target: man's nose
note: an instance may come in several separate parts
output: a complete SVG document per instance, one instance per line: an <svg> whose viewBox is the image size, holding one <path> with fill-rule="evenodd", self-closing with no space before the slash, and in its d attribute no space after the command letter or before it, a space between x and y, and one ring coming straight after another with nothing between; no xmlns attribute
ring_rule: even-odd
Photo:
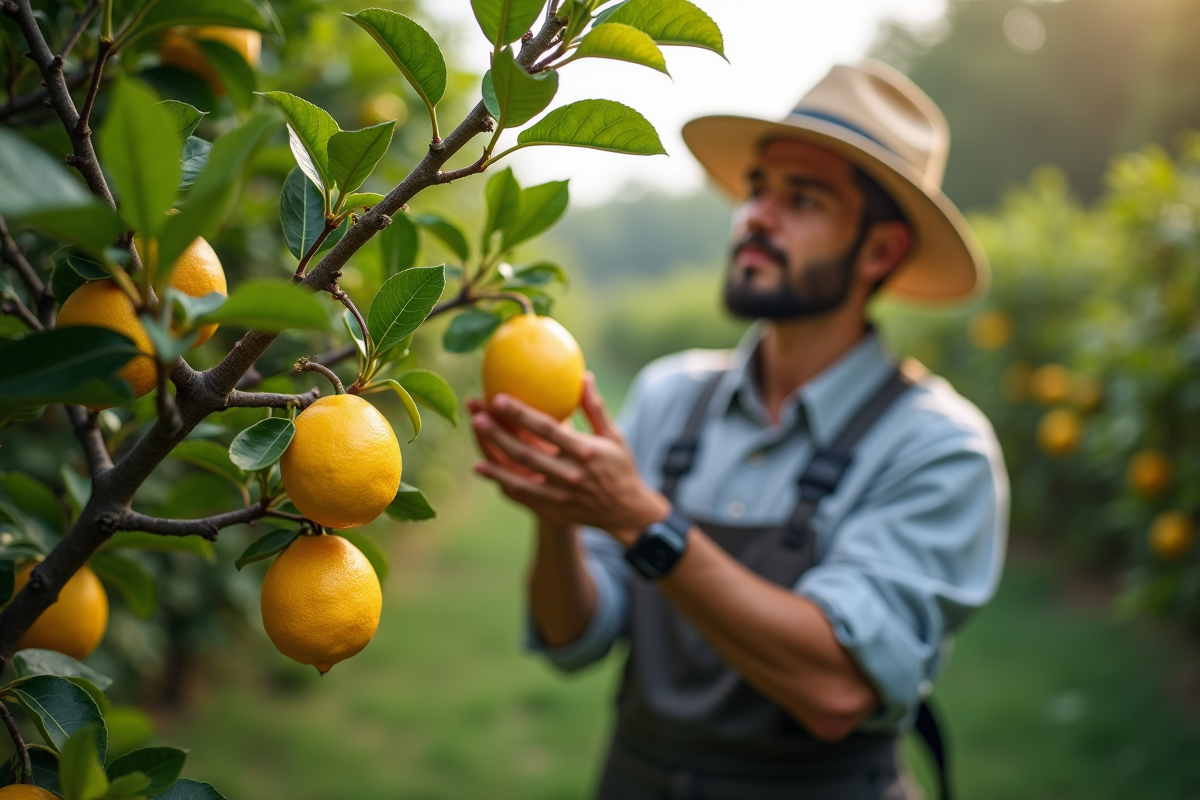
<svg viewBox="0 0 1200 800"><path fill-rule="evenodd" d="M759 197L749 200L745 209L744 222L747 233L771 234L777 230L779 219L777 206L772 200L770 195L765 194Z"/></svg>

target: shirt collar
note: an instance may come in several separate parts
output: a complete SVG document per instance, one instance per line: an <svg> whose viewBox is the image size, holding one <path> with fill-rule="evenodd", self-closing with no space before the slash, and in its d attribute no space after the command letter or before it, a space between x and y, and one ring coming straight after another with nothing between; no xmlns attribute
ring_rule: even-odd
<svg viewBox="0 0 1200 800"><path fill-rule="evenodd" d="M875 329L871 328L849 351L787 398L781 410L781 424L793 424L797 405L801 409L810 434L819 446L827 446L855 413L883 383L894 368L894 359L888 354ZM764 424L768 424L755 381L754 356L766 330L765 324L755 323L744 335L733 352L729 367L713 400L713 409L728 410L735 402L741 404L743 411Z"/></svg>

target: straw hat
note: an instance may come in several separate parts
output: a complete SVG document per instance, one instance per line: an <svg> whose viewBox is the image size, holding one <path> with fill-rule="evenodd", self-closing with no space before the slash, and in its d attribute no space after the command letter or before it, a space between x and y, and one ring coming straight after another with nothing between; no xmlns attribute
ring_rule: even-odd
<svg viewBox="0 0 1200 800"><path fill-rule="evenodd" d="M987 259L962 215L940 189L949 147L949 130L945 118L932 100L907 77L883 63L867 60L853 66L837 65L802 98L794 110L780 122L736 116L709 116L690 121L682 130L685 142L716 183L736 200L744 198L748 190L746 176L763 143L779 138L796 139L817 145L842 157L869 174L893 197L911 224L915 240L906 260L884 286L886 292L907 299L936 303L966 300L986 291L989 273Z"/></svg>

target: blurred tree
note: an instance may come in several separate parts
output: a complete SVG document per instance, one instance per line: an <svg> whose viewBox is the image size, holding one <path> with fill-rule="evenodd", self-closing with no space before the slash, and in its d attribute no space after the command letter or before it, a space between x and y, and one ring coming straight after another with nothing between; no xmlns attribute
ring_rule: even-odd
<svg viewBox="0 0 1200 800"><path fill-rule="evenodd" d="M994 205L1004 191L1024 181L1036 166L1051 163L1062 167L1072 188L1088 199L1098 195L1106 163L1113 153L1151 142L1167 144L1180 129L1200 126L1200 84L1193 78L1200 73L1200 2L1193 0L1068 0L1019 4L1011 0L951 0L946 19L929 29L886 26L873 53L904 70L944 109L953 135L944 189L955 202L968 208Z"/></svg>

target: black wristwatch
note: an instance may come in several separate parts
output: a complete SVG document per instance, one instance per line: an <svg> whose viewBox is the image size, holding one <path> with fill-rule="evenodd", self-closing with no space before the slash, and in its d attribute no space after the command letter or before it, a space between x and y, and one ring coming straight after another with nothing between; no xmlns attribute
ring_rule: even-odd
<svg viewBox="0 0 1200 800"><path fill-rule="evenodd" d="M653 523L644 530L639 538L626 552L625 558L641 574L651 580L659 579L670 572L685 552L691 522L672 508L670 515L664 521Z"/></svg>

